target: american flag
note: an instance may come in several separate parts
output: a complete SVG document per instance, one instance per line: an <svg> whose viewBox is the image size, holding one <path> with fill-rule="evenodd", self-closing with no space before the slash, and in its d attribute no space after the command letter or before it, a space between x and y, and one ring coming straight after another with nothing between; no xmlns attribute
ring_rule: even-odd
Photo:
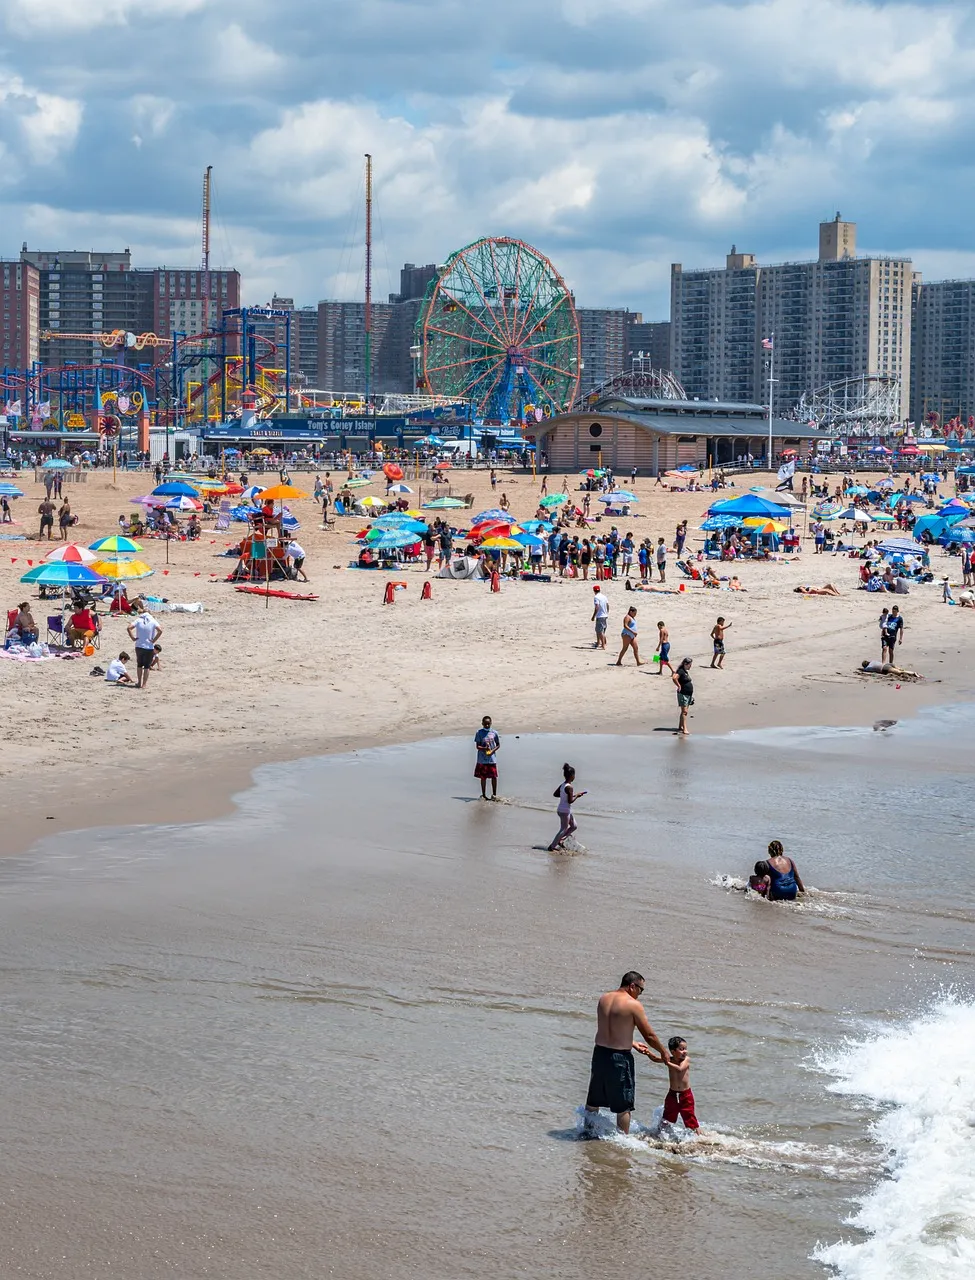
<svg viewBox="0 0 975 1280"><path fill-rule="evenodd" d="M762 339L762 346L764 350L772 351L774 346L773 339L769 338Z"/></svg>

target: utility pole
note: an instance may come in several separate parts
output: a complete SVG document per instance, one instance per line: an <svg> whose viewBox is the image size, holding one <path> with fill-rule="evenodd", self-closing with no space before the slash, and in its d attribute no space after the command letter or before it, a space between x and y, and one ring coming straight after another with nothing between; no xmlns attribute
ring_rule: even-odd
<svg viewBox="0 0 975 1280"><path fill-rule="evenodd" d="M773 331L768 340L767 348L769 352L769 397L768 420L768 448L767 461L770 471L773 465L772 454L773 412L774 388L776 380L774 376L774 342L775 336Z"/></svg>
<svg viewBox="0 0 975 1280"><path fill-rule="evenodd" d="M366 152L365 189L365 285L364 340L365 388L366 411L368 416L372 379L372 352L371 348L372 328L371 303L372 285L372 155Z"/></svg>

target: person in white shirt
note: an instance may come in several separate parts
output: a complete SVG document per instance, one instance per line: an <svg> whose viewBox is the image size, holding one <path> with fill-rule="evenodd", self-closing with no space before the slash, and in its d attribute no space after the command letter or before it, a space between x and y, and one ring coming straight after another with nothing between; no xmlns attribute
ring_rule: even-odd
<svg viewBox="0 0 975 1280"><path fill-rule="evenodd" d="M130 655L123 651L118 657L110 662L105 675L106 682L121 684L132 684L133 682L126 669L125 663L130 660Z"/></svg>
<svg viewBox="0 0 975 1280"><path fill-rule="evenodd" d="M599 585L593 587L594 597L594 611L591 619L595 624L595 642L593 647L606 650L607 645L606 636L608 623L609 603L606 597L602 594Z"/></svg>
<svg viewBox="0 0 975 1280"><path fill-rule="evenodd" d="M143 689L147 687L150 669L156 656L154 645L162 635L162 629L144 606L142 611L128 629L128 636L134 641L137 666L137 686Z"/></svg>
<svg viewBox="0 0 975 1280"><path fill-rule="evenodd" d="M305 557L305 550L293 539L287 544L286 553L292 563L292 569L296 578L300 574L300 580L305 582L309 581L303 569L303 565Z"/></svg>

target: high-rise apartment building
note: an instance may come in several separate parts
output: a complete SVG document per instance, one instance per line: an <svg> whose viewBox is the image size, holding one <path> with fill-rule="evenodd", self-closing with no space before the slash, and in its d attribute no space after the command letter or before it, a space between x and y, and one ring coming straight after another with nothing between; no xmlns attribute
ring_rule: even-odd
<svg viewBox="0 0 975 1280"><path fill-rule="evenodd" d="M672 265L671 298L673 370L690 396L767 404L769 393L769 357L762 341L774 339L774 405L783 412L795 405L802 395L845 380L877 375L899 380L902 416L906 420L910 405L911 298L914 275L909 259L856 257L856 225L837 218L820 226L820 255L817 261L765 266L733 247L723 270L684 271L680 263Z"/></svg>
<svg viewBox="0 0 975 1280"><path fill-rule="evenodd" d="M405 263L401 269L400 276L400 288L399 293L389 295L389 303L399 303L423 299L428 286L437 276L437 268L435 264L427 264L419 267L412 263Z"/></svg>
<svg viewBox="0 0 975 1280"><path fill-rule="evenodd" d="M292 326L293 330L292 341L297 349L297 359L298 371L304 386L317 387L319 351L318 328L318 306L304 306L295 311Z"/></svg>
<svg viewBox="0 0 975 1280"><path fill-rule="evenodd" d="M929 415L936 414L941 423L960 417L964 422L975 413L975 280L955 280L927 283L915 284L912 329L912 397L911 418L918 426L929 421Z"/></svg>
<svg viewBox="0 0 975 1280"><path fill-rule="evenodd" d="M669 321L657 322L635 321L628 326L626 362L626 367L630 366L633 359L638 357L650 362L651 367L656 370L671 370L671 325Z"/></svg>
<svg viewBox="0 0 975 1280"><path fill-rule="evenodd" d="M365 304L361 302L344 302L325 300L318 304L318 388L336 394L363 394L366 384ZM371 309L371 393L382 394L387 392L409 390L410 387L390 386L388 368L390 356L387 346L390 324L398 304L373 303Z"/></svg>
<svg viewBox="0 0 975 1280"><path fill-rule="evenodd" d="M40 279L38 269L29 263L5 260L0 263L0 302L2 306L2 331L0 335L0 362L5 369L24 369L40 359L39 331L39 301Z"/></svg>
<svg viewBox="0 0 975 1280"><path fill-rule="evenodd" d="M585 394L623 370L627 362L630 325L642 323L642 314L619 308L577 308L583 366L580 383L580 394Z"/></svg>
<svg viewBox="0 0 975 1280"><path fill-rule="evenodd" d="M237 271L132 267L130 251L31 251L24 244L20 262L36 270L38 277L38 320L40 332L52 335L40 342L40 359L47 365L116 363L147 364L168 359L166 348L133 349L104 347L95 335L116 330L138 334L152 332L165 339L175 332L191 335L218 324L223 309L240 306L240 277ZM53 337L59 332L75 337Z"/></svg>

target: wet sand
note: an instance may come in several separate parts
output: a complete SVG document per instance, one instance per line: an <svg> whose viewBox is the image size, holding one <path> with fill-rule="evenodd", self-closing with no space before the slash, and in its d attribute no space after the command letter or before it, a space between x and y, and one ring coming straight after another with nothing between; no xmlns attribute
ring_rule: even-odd
<svg viewBox="0 0 975 1280"><path fill-rule="evenodd" d="M883 1176L883 1157L858 1099L831 1093L816 1056L876 1022L895 1027L932 1003L947 984L971 985L975 886L971 867L967 759L975 727L967 709L930 711L891 730L769 730L677 741L670 736L503 736L501 805L479 802L467 736L265 767L229 818L189 825L70 833L0 865L0 933L8 1032L0 1048L8 1158L4 1269L37 1277L100 1274L320 1277L588 1277L673 1261L697 1280L823 1276L815 1244L866 1238L842 1221ZM688 1036L704 1142L577 1141L576 1106L584 1099L596 996L634 964L648 976L646 1006L658 1031ZM813 892L797 910L756 901L725 886L747 870L772 835L782 836ZM556 828L551 791L565 757L579 768L581 854L554 858L542 850ZM646 1123L667 1087L661 1070L639 1061L637 1118Z"/></svg>

